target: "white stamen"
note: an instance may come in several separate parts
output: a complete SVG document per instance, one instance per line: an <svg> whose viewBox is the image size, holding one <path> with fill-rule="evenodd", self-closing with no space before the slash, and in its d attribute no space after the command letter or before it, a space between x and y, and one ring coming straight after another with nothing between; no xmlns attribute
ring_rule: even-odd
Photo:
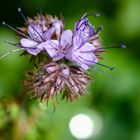
<svg viewBox="0 0 140 140"><path fill-rule="evenodd" d="M95 63L106 68L110 69L111 71L115 69L115 67L111 67L100 63Z"/></svg>
<svg viewBox="0 0 140 140"><path fill-rule="evenodd" d="M94 16L95 17L99 17L101 15L99 13L95 13Z"/></svg>
<svg viewBox="0 0 140 140"><path fill-rule="evenodd" d="M2 25L6 25L5 21L2 21Z"/></svg>
<svg viewBox="0 0 140 140"><path fill-rule="evenodd" d="M21 12L21 8L19 6L18 11L19 12Z"/></svg>
<svg viewBox="0 0 140 140"><path fill-rule="evenodd" d="M98 69L100 68L94 65L93 68L93 70L95 70L99 72L112 79L115 80L116 78L111 75L100 69Z"/></svg>
<svg viewBox="0 0 140 140"><path fill-rule="evenodd" d="M23 18L26 22L28 25L28 20L27 19L24 15L21 8L19 6L18 11Z"/></svg>
<svg viewBox="0 0 140 140"><path fill-rule="evenodd" d="M122 43L121 48L127 48L127 46L123 44Z"/></svg>
<svg viewBox="0 0 140 140"><path fill-rule="evenodd" d="M3 21L2 24L8 27L14 31L22 36L27 37L25 38L32 39L30 37L19 31L14 28L10 25Z"/></svg>

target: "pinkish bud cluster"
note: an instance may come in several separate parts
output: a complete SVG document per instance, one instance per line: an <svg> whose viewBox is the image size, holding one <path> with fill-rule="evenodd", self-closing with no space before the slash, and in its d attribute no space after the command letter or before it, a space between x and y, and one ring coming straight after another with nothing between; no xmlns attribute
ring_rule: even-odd
<svg viewBox="0 0 140 140"><path fill-rule="evenodd" d="M77 66L67 66L67 65L62 63L60 64L54 63L56 62L51 62L51 63L39 66L39 67L32 75L28 75L27 80L25 80L25 86L26 86L28 90L30 95L34 98L37 98L43 101L47 101L51 98L52 99L56 99L57 102L57 95L62 94L66 97L66 100L70 99L72 101L80 95L81 96L85 94L87 86L90 80L89 76L79 67Z"/></svg>

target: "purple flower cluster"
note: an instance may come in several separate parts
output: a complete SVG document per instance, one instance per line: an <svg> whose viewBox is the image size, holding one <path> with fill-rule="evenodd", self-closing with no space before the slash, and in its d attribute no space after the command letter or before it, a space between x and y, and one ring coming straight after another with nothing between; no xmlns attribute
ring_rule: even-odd
<svg viewBox="0 0 140 140"><path fill-rule="evenodd" d="M99 61L101 52L104 52L104 50L99 39L99 28L91 25L87 17L91 15L86 14L79 20L75 24L74 30L69 29L65 30L63 20L56 17L53 17L49 15L38 15L34 18L26 18L22 15L25 19L26 27L18 27L17 30L12 27L4 22L2 23L11 28L18 33L21 38L19 43L15 45L21 48L20 49L25 51L33 57L43 56L43 58L45 53L45 61L39 62L38 67L35 71L30 73L24 83L25 86L31 96L38 99L48 102L51 97L57 99L57 95L62 94L67 100L69 99L72 101L80 95L80 96L85 94L87 86L90 81L90 77L86 70Z"/></svg>
<svg viewBox="0 0 140 140"><path fill-rule="evenodd" d="M27 30L28 36L25 37L27 38L22 38L20 41L21 46L29 53L36 56L37 55L42 52L46 52L52 59L52 61L58 61L63 58L66 59L71 62L75 62L78 65L83 69L86 70L92 65L98 62L98 58L96 54L98 49L102 46L101 45L97 37L98 35L98 30L93 26L89 23L87 14L85 14L75 25L74 31L70 30L71 29L65 30L64 29L64 25L62 21L56 18L49 17L49 24L48 21L44 16L40 15L36 20L31 20L30 18L27 22L28 26Z"/></svg>
<svg viewBox="0 0 140 140"><path fill-rule="evenodd" d="M20 40L20 42L23 48L29 53L36 56L38 54L41 52L46 50L46 45L47 41L51 40L52 37L55 32L55 34L57 39L61 38L60 37L60 35L63 29L63 25L62 21L61 21L57 19L53 19L51 16L48 24L48 22L44 16L40 15L35 21L30 19L27 21L26 21L28 26L27 31L29 36ZM51 28L50 26L51 24Z"/></svg>

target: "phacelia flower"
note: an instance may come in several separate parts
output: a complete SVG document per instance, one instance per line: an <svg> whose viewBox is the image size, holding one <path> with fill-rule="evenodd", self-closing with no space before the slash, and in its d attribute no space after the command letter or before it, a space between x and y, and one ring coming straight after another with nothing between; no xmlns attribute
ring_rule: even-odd
<svg viewBox="0 0 140 140"><path fill-rule="evenodd" d="M81 69L82 67L85 71L86 70L92 65L97 63L98 62L98 58L97 57L94 53L94 52L96 49L93 45L88 42L83 41L81 35L82 37L81 31L79 31L78 34L76 34L73 38L73 48L71 52L71 55L72 61L76 62L77 64L81 66Z"/></svg>
<svg viewBox="0 0 140 140"><path fill-rule="evenodd" d="M92 36L96 34L95 30L94 29L95 27L90 24L88 20L88 15L86 14L84 14L82 18L75 24L75 32L81 31L79 32L81 32L83 36L81 37L83 37L82 40L85 41L89 40Z"/></svg>
<svg viewBox="0 0 140 140"><path fill-rule="evenodd" d="M61 33L63 29L63 25L62 21L61 21L57 19L58 18L54 19L50 16L45 17L41 15L42 16L36 17L37 21L36 21L29 19L29 21L27 20L26 22L28 26L27 31L30 37L21 39L20 42L22 47L29 53L33 55L37 55L39 53L45 50L45 45L44 43L52 38L54 39L54 38L58 39L60 37L60 33ZM51 19L48 18L50 17Z"/></svg>
<svg viewBox="0 0 140 140"><path fill-rule="evenodd" d="M101 44L98 38L98 33L96 29L95 31L95 27L92 26L89 22L86 14L76 23L75 28L76 29L72 32L71 30L62 31L64 32L61 34L60 40L50 40L45 43L45 48L48 53L53 60L53 61L57 61L64 57L69 60L75 62L85 70L86 70L92 65L97 63L99 59L98 58L96 55L99 51L99 48L101 48ZM96 39L95 37L96 35Z"/></svg>
<svg viewBox="0 0 140 140"><path fill-rule="evenodd" d="M64 57L67 58L69 58L69 53L67 53L71 50L72 46L72 42L73 32L71 30L67 30L62 32L59 42L58 40L50 40L46 42L45 47L46 50L50 56L51 58L52 56L53 61L57 61Z"/></svg>
<svg viewBox="0 0 140 140"><path fill-rule="evenodd" d="M87 14L83 14L85 15L76 23L74 32L73 36L73 40L71 49L68 53L68 56L70 56L65 58L69 58L68 59L75 62L85 70L86 70L91 66L97 63L99 59L98 54L100 52L101 52L100 48L102 48L100 40L99 42L98 32L99 30L94 26L93 26L89 23L88 16ZM102 53L104 50L102 49Z"/></svg>
<svg viewBox="0 0 140 140"><path fill-rule="evenodd" d="M37 58L41 55L45 59L41 59L42 61L38 63L36 61L35 64L38 68L35 71L30 73L24 83L25 87L27 91L31 96L31 97L39 99L43 101L49 101L49 99L55 99L57 102L57 98L61 93L67 100L69 99L72 101L79 96L84 95L86 92L87 87L91 80L90 75L86 72L92 65L97 64L100 59L100 53L105 51L104 50L99 39L99 28L91 25L88 19L89 14L85 14L81 19L77 21L75 25L74 30L69 29L65 30L64 25L62 20L57 18L58 17L53 17L49 15L43 16L45 15L38 15L34 18L26 18L22 15L25 20L27 27L18 27L18 31L9 25L5 23L4 24L16 31L19 35L21 37L19 42L14 46L21 48L33 56Z"/></svg>
<svg viewBox="0 0 140 140"><path fill-rule="evenodd" d="M76 23L75 28L75 32L81 32L81 36L84 43L84 40L86 43L86 41L93 45L95 48L102 48L102 45L99 39L99 31L103 28L99 26L100 27L93 26L89 23L88 16L92 15L90 14L84 14L82 18ZM99 16L99 14L91 14L94 16Z"/></svg>
<svg viewBox="0 0 140 140"><path fill-rule="evenodd" d="M37 15L34 19L30 18L26 18L24 17L25 21L25 25L26 23L27 27L19 27L17 28L18 30L15 29L6 23L4 22L2 22L3 24L9 27L17 33L20 37L25 37L21 39L19 43L15 44L14 45L24 49L25 50L30 54L35 56L41 52L44 52L45 50L44 45L45 42L51 39L59 39L62 31L63 31L64 26L63 22L56 17L54 19L52 16L48 15L45 16L41 15Z"/></svg>

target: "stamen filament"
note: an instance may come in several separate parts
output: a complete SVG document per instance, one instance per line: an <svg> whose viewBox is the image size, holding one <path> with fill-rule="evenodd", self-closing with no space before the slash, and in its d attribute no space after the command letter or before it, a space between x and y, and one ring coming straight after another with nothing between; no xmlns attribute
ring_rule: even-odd
<svg viewBox="0 0 140 140"><path fill-rule="evenodd" d="M92 13L90 14L86 14L85 17L91 16L98 17L101 15L98 13Z"/></svg>
<svg viewBox="0 0 140 140"><path fill-rule="evenodd" d="M28 25L28 20L27 19L24 15L20 7L19 6L18 11L23 18L26 22Z"/></svg>
<svg viewBox="0 0 140 140"><path fill-rule="evenodd" d="M115 80L115 78L111 75L98 68L98 67L94 65L93 68L93 70L95 70L99 72L112 79Z"/></svg>
<svg viewBox="0 0 140 140"><path fill-rule="evenodd" d="M0 59L2 59L13 53L23 50L25 49L23 48L17 48L19 49L15 49L4 54L5 55L0 56Z"/></svg>
<svg viewBox="0 0 140 140"><path fill-rule="evenodd" d="M27 37L25 38L32 39L30 37L15 29L11 26L3 21L2 24L8 27L14 31L22 36Z"/></svg>
<svg viewBox="0 0 140 140"><path fill-rule="evenodd" d="M11 45L15 46L26 49L38 49L35 47L31 47L33 48L29 47L25 47L19 44L14 43L10 42L7 40L5 40L5 42Z"/></svg>
<svg viewBox="0 0 140 140"><path fill-rule="evenodd" d="M101 48L97 48L95 51L108 49L115 48L125 48L123 49L127 48L126 45L123 44L119 46L114 46Z"/></svg>
<svg viewBox="0 0 140 140"><path fill-rule="evenodd" d="M111 70L111 71L115 69L115 67L110 67L106 65L99 63L95 63L101 66L105 67Z"/></svg>
<svg viewBox="0 0 140 140"><path fill-rule="evenodd" d="M18 46L19 47L21 45L14 43L13 43L7 40L4 41L4 42L14 46Z"/></svg>

